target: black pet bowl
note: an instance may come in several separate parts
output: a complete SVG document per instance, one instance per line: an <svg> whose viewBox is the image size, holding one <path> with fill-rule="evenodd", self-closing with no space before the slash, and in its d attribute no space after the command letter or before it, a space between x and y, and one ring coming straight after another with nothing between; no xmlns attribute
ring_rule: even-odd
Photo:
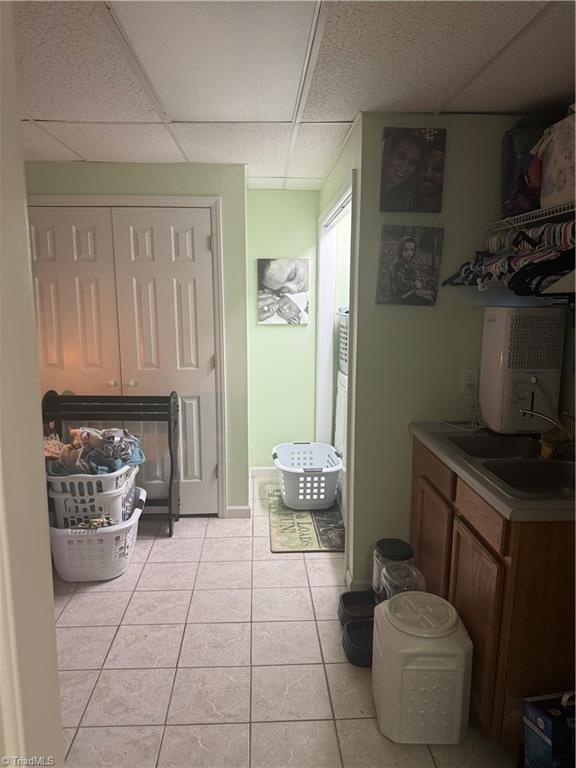
<svg viewBox="0 0 576 768"><path fill-rule="evenodd" d="M367 619L365 620L359 620L346 623L343 630L342 643L348 661L352 664L359 667L372 667L373 639L374 619Z"/></svg>
<svg viewBox="0 0 576 768"><path fill-rule="evenodd" d="M348 622L352 621L369 619L373 618L375 605L375 598L373 589L358 591L349 591L341 594L339 600L338 613L341 624L344 625Z"/></svg>

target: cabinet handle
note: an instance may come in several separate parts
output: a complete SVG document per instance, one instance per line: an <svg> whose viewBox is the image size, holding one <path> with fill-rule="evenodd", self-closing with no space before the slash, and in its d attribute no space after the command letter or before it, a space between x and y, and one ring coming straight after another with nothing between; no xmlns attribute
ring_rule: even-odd
<svg viewBox="0 0 576 768"><path fill-rule="evenodd" d="M138 386L138 381L133 379L129 379L131 380L128 380L127 385L129 387L134 387Z"/></svg>
<svg viewBox="0 0 576 768"><path fill-rule="evenodd" d="M112 379L107 382L107 386L115 388L116 387L118 387L119 383L116 379Z"/></svg>

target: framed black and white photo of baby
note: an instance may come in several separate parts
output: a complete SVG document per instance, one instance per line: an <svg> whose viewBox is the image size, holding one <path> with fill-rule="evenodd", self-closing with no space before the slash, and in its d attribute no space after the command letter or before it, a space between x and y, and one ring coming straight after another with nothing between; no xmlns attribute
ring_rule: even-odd
<svg viewBox="0 0 576 768"><path fill-rule="evenodd" d="M307 258L292 259L280 258L257 259L257 316L259 325L307 325L309 318L309 263Z"/></svg>
<svg viewBox="0 0 576 768"><path fill-rule="evenodd" d="M394 304L431 306L436 305L444 228L403 225L382 225L381 235L378 279L376 297L376 304Z"/></svg>
<svg viewBox="0 0 576 768"><path fill-rule="evenodd" d="M384 128L383 134L380 193L380 212L416 212L437 213L441 211L443 190L446 143L446 130L431 128Z"/></svg>

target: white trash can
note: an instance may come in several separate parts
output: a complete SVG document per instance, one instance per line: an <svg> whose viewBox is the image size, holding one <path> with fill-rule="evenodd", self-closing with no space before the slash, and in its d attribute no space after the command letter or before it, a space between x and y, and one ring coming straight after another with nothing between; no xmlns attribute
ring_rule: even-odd
<svg viewBox="0 0 576 768"><path fill-rule="evenodd" d="M403 592L378 605L375 610L372 690L381 733L396 743L452 744L461 742L466 734L469 714L472 650L471 640L454 607L444 599L425 592Z"/></svg>

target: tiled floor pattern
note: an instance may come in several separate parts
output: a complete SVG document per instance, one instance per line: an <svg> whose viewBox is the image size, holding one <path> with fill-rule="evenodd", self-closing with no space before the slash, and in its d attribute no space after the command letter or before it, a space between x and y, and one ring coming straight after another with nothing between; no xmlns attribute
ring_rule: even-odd
<svg viewBox="0 0 576 768"><path fill-rule="evenodd" d="M263 484L255 484L253 520L180 519L173 539L168 539L156 523L142 522L135 556L126 574L112 582L72 585L56 580L55 608L63 717L69 768L319 768L511 768L510 760L473 729L464 745L453 747L395 745L378 734L370 688L370 671L348 665L341 649L336 600L344 585L344 557L334 554L271 554Z"/></svg>

